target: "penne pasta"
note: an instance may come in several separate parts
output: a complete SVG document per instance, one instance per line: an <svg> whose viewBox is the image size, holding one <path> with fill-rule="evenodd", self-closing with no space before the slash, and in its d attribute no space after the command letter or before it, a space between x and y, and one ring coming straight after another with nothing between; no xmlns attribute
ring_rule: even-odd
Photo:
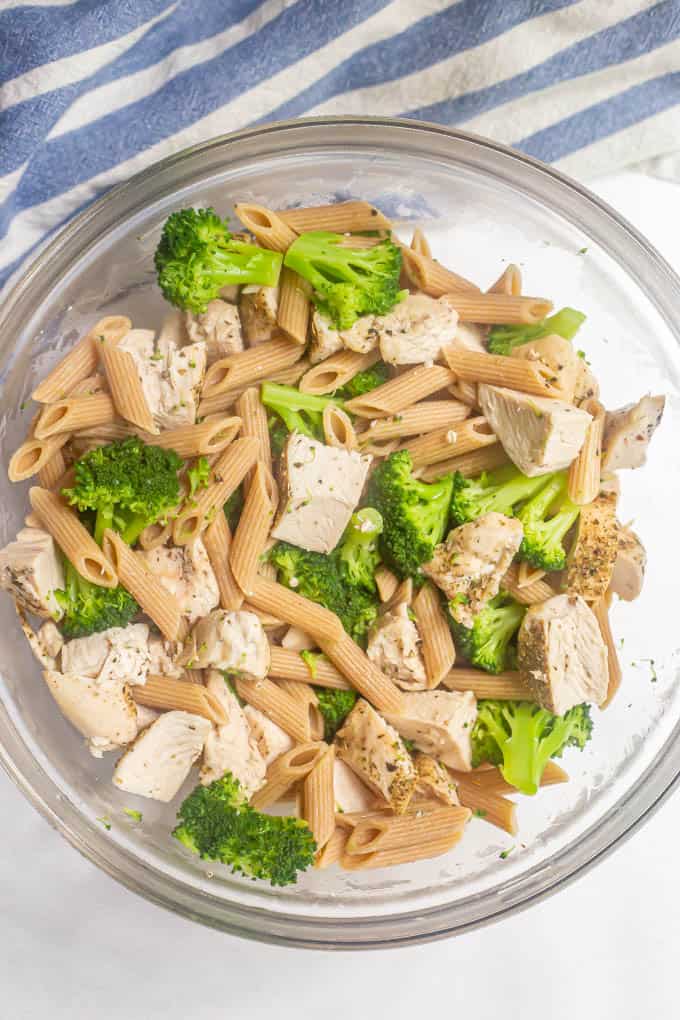
<svg viewBox="0 0 680 1020"><path fill-rule="evenodd" d="M356 433L350 417L340 408L330 403L324 408L322 416L325 444L350 451L358 449L358 442Z"/></svg>
<svg viewBox="0 0 680 1020"><path fill-rule="evenodd" d="M604 597L591 604L591 608L596 619L604 642L607 648L608 687L605 701L601 704L600 708L605 709L611 704L621 684L622 678L622 672L617 650L610 623L608 607Z"/></svg>
<svg viewBox="0 0 680 1020"><path fill-rule="evenodd" d="M516 814L516 804L500 794L484 788L471 779L463 778L463 774L459 773L456 782L458 794L461 804L470 809L474 815L512 835L516 835L518 830Z"/></svg>
<svg viewBox="0 0 680 1020"><path fill-rule="evenodd" d="M512 563L501 580L501 589L510 593L521 605L534 605L554 596L555 592L549 584L540 578L523 584L520 575L521 564Z"/></svg>
<svg viewBox="0 0 680 1020"><path fill-rule="evenodd" d="M117 572L73 511L58 493L38 487L32 487L29 491L29 498L33 509L40 519L44 529L50 533L59 547L81 576L95 585L112 589L118 585Z"/></svg>
<svg viewBox="0 0 680 1020"><path fill-rule="evenodd" d="M467 291L463 292L452 288L446 295L447 301L458 313L461 321L483 324L536 324L549 315L553 308L552 302L542 298L510 295L492 292L473 294Z"/></svg>
<svg viewBox="0 0 680 1020"><path fill-rule="evenodd" d="M94 395L98 393L110 393L108 383L104 374L97 372L81 380L70 389L68 396L73 397L87 395Z"/></svg>
<svg viewBox="0 0 680 1020"><path fill-rule="evenodd" d="M268 495L266 477L267 469L262 462L258 461L249 487L240 519L231 544L229 562L233 576L245 595L249 596L257 574L261 555L264 551L273 519L274 508Z"/></svg>
<svg viewBox="0 0 680 1020"><path fill-rule="evenodd" d="M172 525L169 523L162 525L157 522L146 527L141 533L139 537L138 542L141 548L146 551L168 544L172 535Z"/></svg>
<svg viewBox="0 0 680 1020"><path fill-rule="evenodd" d="M157 577L150 571L142 558L130 548L116 532L108 529L104 533L102 548L107 558L115 570L122 584L136 600L141 608L153 621L167 640L180 641L186 637L187 626L175 596L165 588Z"/></svg>
<svg viewBox="0 0 680 1020"><path fill-rule="evenodd" d="M509 463L509 458L499 443L494 445L483 447L426 468L421 472L420 477L425 481L430 481L445 474L459 472L465 477L474 477Z"/></svg>
<svg viewBox="0 0 680 1020"><path fill-rule="evenodd" d="M236 402L236 410L242 421L241 435L256 438L258 445L258 459L271 475L272 469L272 458L267 413L260 399L259 387L249 387L241 395ZM254 469L248 475L249 479L253 477Z"/></svg>
<svg viewBox="0 0 680 1020"><path fill-rule="evenodd" d="M323 740L325 728L324 718L319 708L319 702L315 691L310 684L295 680L283 680L277 685L292 698L306 707L309 717L310 740Z"/></svg>
<svg viewBox="0 0 680 1020"><path fill-rule="evenodd" d="M348 201L336 204L280 210L277 215L290 227L299 234L311 231L325 230L340 233L357 233L370 230L388 230L392 227L390 220L370 203L363 201Z"/></svg>
<svg viewBox="0 0 680 1020"><path fill-rule="evenodd" d="M440 856L450 851L461 839L465 828L461 826L445 836L418 845L414 844L388 850L358 855L344 853L341 858L341 866L347 870L360 870L391 867L399 865Z"/></svg>
<svg viewBox="0 0 680 1020"><path fill-rule="evenodd" d="M379 711L388 714L400 715L403 711L404 703L402 692L368 658L365 653L344 631L340 640L330 641L317 636L320 646L326 655L353 687Z"/></svg>
<svg viewBox="0 0 680 1020"><path fill-rule="evenodd" d="M338 642L345 634L338 617L323 607L299 595L290 589L274 581L259 576L254 580L249 596L249 603L262 612L269 613L280 621L304 629L316 639L331 642Z"/></svg>
<svg viewBox="0 0 680 1020"><path fill-rule="evenodd" d="M136 684L130 687L133 697L138 704L162 710L179 710L202 716L208 719L215 725L225 725L228 721L228 716L221 702L209 691L198 683L158 676L149 675L144 684Z"/></svg>
<svg viewBox="0 0 680 1020"><path fill-rule="evenodd" d="M548 572L541 568L537 568L533 566L526 561L520 561L517 566L517 583L518 587L527 587L543 579Z"/></svg>
<svg viewBox="0 0 680 1020"><path fill-rule="evenodd" d="M521 295L522 289L522 278L520 268L514 264L509 264L492 286L488 288L487 293L492 294L492 293L501 294L517 297Z"/></svg>
<svg viewBox="0 0 680 1020"><path fill-rule="evenodd" d="M268 679L257 679L239 676L236 680L236 687L239 697L263 713L300 744L311 741L310 715L308 704L291 696L277 684Z"/></svg>
<svg viewBox="0 0 680 1020"><path fill-rule="evenodd" d="M46 439L56 434L75 432L82 429L93 428L114 422L117 416L113 401L108 394L101 393L91 396L68 397L45 406L35 426L34 434L37 439Z"/></svg>
<svg viewBox="0 0 680 1020"><path fill-rule="evenodd" d="M44 440L31 436L20 445L10 459L8 467L8 477L11 482L21 482L41 472L52 459L70 439L69 433L61 433Z"/></svg>
<svg viewBox="0 0 680 1020"><path fill-rule="evenodd" d="M432 257L431 249L429 243L420 227L416 227L413 234L410 245L411 250L417 254L419 254L431 259Z"/></svg>
<svg viewBox="0 0 680 1020"><path fill-rule="evenodd" d="M600 490L602 442L605 418L605 410L602 404L595 400L584 402L583 408L593 416L587 428L584 442L578 455L569 468L568 481L568 494L573 503L580 505L591 503L598 495Z"/></svg>
<svg viewBox="0 0 680 1020"><path fill-rule="evenodd" d="M55 490L66 470L66 463L61 449L57 449L43 467L38 471L38 480L42 488Z"/></svg>
<svg viewBox="0 0 680 1020"><path fill-rule="evenodd" d="M287 267L283 267L280 278L277 317L277 323L280 328L291 340L300 345L306 345L310 313L310 300L312 292L312 288L310 284L295 272Z"/></svg>
<svg viewBox="0 0 680 1020"><path fill-rule="evenodd" d="M498 444L498 438L484 417L470 418L451 428L440 430L408 440L401 448L409 451L414 468L425 467L447 461L455 454L461 455L480 448Z"/></svg>
<svg viewBox="0 0 680 1020"><path fill-rule="evenodd" d="M78 430L73 436L73 443L87 445L91 443L92 447L121 440L133 435L140 434L147 441L157 438L141 431L119 419L113 422L96 426L89 426Z"/></svg>
<svg viewBox="0 0 680 1020"><path fill-rule="evenodd" d="M437 261L426 255L401 245L403 265L404 271L413 288L435 298L455 292L457 297L459 293L473 295L472 300L479 291L478 287L470 281L443 266Z"/></svg>
<svg viewBox="0 0 680 1020"><path fill-rule="evenodd" d="M399 578L383 564L381 564L375 570L374 577L380 601L384 603L388 602L392 597L399 586Z"/></svg>
<svg viewBox="0 0 680 1020"><path fill-rule="evenodd" d="M75 386L95 373L98 365L98 354L97 345L116 344L132 327L131 320L124 316L110 316L99 320L86 336L81 339L34 390L31 398L40 403L51 403L72 394Z"/></svg>
<svg viewBox="0 0 680 1020"><path fill-rule="evenodd" d="M149 433L159 435L159 430L155 424L145 397L134 359L128 351L120 350L108 343L101 343L98 349L108 382L115 407L121 417Z"/></svg>
<svg viewBox="0 0 680 1020"><path fill-rule="evenodd" d="M241 431L244 435L241 416L236 415L230 416L221 415L197 424L191 424L165 431L158 435L143 435L142 437L146 443L173 450L184 459L201 456L212 456L221 452L234 441Z"/></svg>
<svg viewBox="0 0 680 1020"><path fill-rule="evenodd" d="M453 666L456 653L450 629L436 589L430 582L425 582L412 604L416 619L417 628L422 642L422 649L427 679L427 689L436 689Z"/></svg>
<svg viewBox="0 0 680 1020"><path fill-rule="evenodd" d="M241 608L244 596L233 575L230 564L230 552L232 540L230 529L224 513L218 511L213 520L203 533L203 541L217 582L220 595L220 607L226 610L237 610Z"/></svg>
<svg viewBox="0 0 680 1020"><path fill-rule="evenodd" d="M236 214L249 232L254 235L259 244L268 249L284 253L297 237L296 233L277 212L255 203L237 203L234 208Z"/></svg>
<svg viewBox="0 0 680 1020"><path fill-rule="evenodd" d="M233 408L238 399L248 387L244 385L233 390L229 390L216 396L201 399L198 409L198 416L205 418L222 413ZM300 360L282 371L268 375L268 381L280 383L286 385L294 385L310 366L306 358Z"/></svg>
<svg viewBox="0 0 680 1020"><path fill-rule="evenodd" d="M376 420L358 437L360 447L378 440L387 440L430 433L435 430L454 426L467 418L470 413L470 407L456 400L427 400L410 406L392 417Z"/></svg>
<svg viewBox="0 0 680 1020"><path fill-rule="evenodd" d="M559 398L563 396L562 390L553 382L555 378L553 371L541 362L474 351L463 350L449 346L443 349L448 366L456 377L468 382L485 383L512 389L539 396Z"/></svg>
<svg viewBox="0 0 680 1020"><path fill-rule="evenodd" d="M415 403L451 384L455 379L453 372L441 365L428 366L419 365L365 394L354 398L344 404L347 411L362 418L385 418L396 414Z"/></svg>
<svg viewBox="0 0 680 1020"><path fill-rule="evenodd" d="M333 835L335 827L334 766L335 754L334 747L330 746L322 755L319 760L309 772L302 782L302 814L313 834L318 849L322 849Z"/></svg>
<svg viewBox="0 0 680 1020"><path fill-rule="evenodd" d="M516 700L534 701L535 699L521 679L518 672L510 671L496 675L491 675L483 671L470 667L455 667L442 680L443 685L450 690L457 691L471 691L479 699Z"/></svg>
<svg viewBox="0 0 680 1020"><path fill-rule="evenodd" d="M232 442L229 447L219 455L212 468L212 480L206 488L202 489L190 503L186 503L176 518L173 527L173 540L176 545L185 545L193 541L202 534L233 493L243 480L247 472L255 463L258 452L258 441L252 437L243 437Z"/></svg>
<svg viewBox="0 0 680 1020"><path fill-rule="evenodd" d="M339 862L343 854L348 837L347 832L348 831L336 825L330 837L323 848L319 850L315 858L314 868L319 869L325 869Z"/></svg>
<svg viewBox="0 0 680 1020"><path fill-rule="evenodd" d="M366 370L374 365L379 359L379 351L374 350L364 354L348 350L341 350L308 369L300 379L299 384L299 391L314 395L324 395L332 393L344 386L358 373Z"/></svg>
<svg viewBox="0 0 680 1020"><path fill-rule="evenodd" d="M473 783L484 791L503 794L516 794L518 791L516 787L506 781L497 767L480 767L469 772L460 772L449 770L450 775L454 783L465 782ZM540 787L566 783L570 777L556 762L549 760L545 767L540 782Z"/></svg>
<svg viewBox="0 0 680 1020"><path fill-rule="evenodd" d="M271 658L270 675L278 679L310 684L341 690L351 690L351 686L335 666L322 655L314 659L313 673L298 651L273 645L271 649Z"/></svg>
<svg viewBox="0 0 680 1020"><path fill-rule="evenodd" d="M406 815L368 819L360 822L351 829L345 849L347 854L360 855L398 849L430 842L452 835L468 823L471 813L466 807L445 806Z"/></svg>
<svg viewBox="0 0 680 1020"><path fill-rule="evenodd" d="M318 763L328 749L328 745L322 742L305 742L283 753L268 767L265 783L250 799L251 806L258 811L264 811L283 798L293 786L304 779Z"/></svg>
<svg viewBox="0 0 680 1020"><path fill-rule="evenodd" d="M300 345L286 338L276 338L218 360L207 369L202 390L202 399L199 412L204 413L201 409L205 400L231 391L238 390L294 364L302 356L302 349Z"/></svg>

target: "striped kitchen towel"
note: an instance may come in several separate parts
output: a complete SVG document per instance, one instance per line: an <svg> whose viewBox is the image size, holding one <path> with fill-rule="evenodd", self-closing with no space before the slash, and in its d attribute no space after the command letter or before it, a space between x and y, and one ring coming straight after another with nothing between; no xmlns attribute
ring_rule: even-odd
<svg viewBox="0 0 680 1020"><path fill-rule="evenodd" d="M39 5L0 0L0 286L54 230L106 189L162 157L208 137L266 121L322 114L396 115L460 126L516 147L582 178L674 151L680 136L680 0L219 0L45 0Z"/></svg>

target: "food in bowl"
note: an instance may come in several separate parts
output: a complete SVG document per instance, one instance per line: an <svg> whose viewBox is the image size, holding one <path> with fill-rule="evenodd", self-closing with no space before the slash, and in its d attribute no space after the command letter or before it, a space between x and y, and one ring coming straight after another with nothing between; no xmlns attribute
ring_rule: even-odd
<svg viewBox="0 0 680 1020"><path fill-rule="evenodd" d="M510 266L487 292L432 259L421 231L407 248L384 215L365 201L276 212L250 203L235 206L246 233L235 236L212 210L181 209L167 219L156 255L158 283L173 309L156 332L119 315L100 320L38 386L32 396L41 407L8 469L14 482L37 476L26 526L0 554L0 583L14 595L21 621L54 699L97 757L115 752L114 784L127 794L172 802L199 761L199 784L179 805L175 835L189 850L276 885L289 884L307 867L379 868L439 856L456 846L472 816L515 833L515 795L569 778L555 759L591 740L590 705L605 708L621 679L607 614L610 597L635 598L643 582L645 554L639 538L617 520L618 471L641 466L665 399L648 395L632 406L606 412L585 357L572 343L584 314L523 294L519 268ZM25 614L46 620L36 632Z"/></svg>

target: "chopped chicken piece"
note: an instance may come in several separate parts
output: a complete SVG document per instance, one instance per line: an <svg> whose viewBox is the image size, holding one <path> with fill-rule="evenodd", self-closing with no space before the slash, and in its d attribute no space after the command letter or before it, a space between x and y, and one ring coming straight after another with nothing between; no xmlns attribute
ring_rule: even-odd
<svg viewBox="0 0 680 1020"><path fill-rule="evenodd" d="M132 684L144 684L149 672L150 658L148 646L149 627L144 623L128 625L124 628L115 627L89 636L71 640L63 645L61 662L62 672L102 680L116 680Z"/></svg>
<svg viewBox="0 0 680 1020"><path fill-rule="evenodd" d="M616 519L616 496L612 494L600 494L589 504L583 506L578 519L575 538L568 556L565 589L568 594L580 595L588 601L594 601L604 595L610 583L618 549L618 523Z"/></svg>
<svg viewBox="0 0 680 1020"><path fill-rule="evenodd" d="M184 676L184 669L175 662L178 649L177 643L165 639L157 635L150 637L148 644L149 656L149 675L160 676L178 680Z"/></svg>
<svg viewBox="0 0 680 1020"><path fill-rule="evenodd" d="M46 654L55 659L59 656L64 644L64 638L54 622L48 619L40 628L37 635L38 639Z"/></svg>
<svg viewBox="0 0 680 1020"><path fill-rule="evenodd" d="M606 699L608 684L607 651L595 617L584 600L579 595L559 595L528 608L518 633L518 663L521 675L540 705L555 714L562 715L571 708L584 702L592 702L599 705Z"/></svg>
<svg viewBox="0 0 680 1020"><path fill-rule="evenodd" d="M170 429L185 424L193 424L196 419L198 393L204 377L206 365L206 346L204 342L193 343L180 348L170 340L156 340L152 330L132 329L120 342L117 348L132 354L146 402L157 426L161 429Z"/></svg>
<svg viewBox="0 0 680 1020"><path fill-rule="evenodd" d="M450 344L456 337L458 325L458 314L445 298L436 299L425 294L418 293L410 295L396 305L386 317L376 317L375 324L379 332L379 342L382 359L390 365L408 365L432 362L440 356L442 348Z"/></svg>
<svg viewBox="0 0 680 1020"><path fill-rule="evenodd" d="M258 344L272 339L277 330L278 299L279 293L277 287L261 287L254 285L246 285L241 289L239 308L243 334L248 345L252 347Z"/></svg>
<svg viewBox="0 0 680 1020"><path fill-rule="evenodd" d="M212 727L210 721L200 716L178 710L164 713L137 736L132 745L119 760L114 770L113 783L126 792L158 800L167 803L176 796L195 762L200 755Z"/></svg>
<svg viewBox="0 0 680 1020"><path fill-rule="evenodd" d="M55 590L64 589L64 575L61 560L52 536L42 529L30 527L19 531L15 539L0 551L0 589L9 591L27 611L41 617L52 617L59 619L62 613L54 594Z"/></svg>
<svg viewBox="0 0 680 1020"><path fill-rule="evenodd" d="M229 772L238 780L245 795L249 799L265 782L266 764L251 730L247 719L236 697L229 688L222 674L212 669L207 675L206 688L220 702L228 717L227 724L213 727L205 742L200 780L203 785L208 785Z"/></svg>
<svg viewBox="0 0 680 1020"><path fill-rule="evenodd" d="M294 747L294 741L285 731L259 710L250 705L245 705L243 711L264 762L268 768L279 756Z"/></svg>
<svg viewBox="0 0 680 1020"><path fill-rule="evenodd" d="M335 758L333 765L333 782L336 812L344 813L366 811L372 809L376 802L375 794L367 787L344 761Z"/></svg>
<svg viewBox="0 0 680 1020"><path fill-rule="evenodd" d="M481 409L509 457L526 476L533 477L568 467L578 454L584 442L587 428L592 418L587 412L561 400L534 396L512 390L486 384L479 384L478 393Z"/></svg>
<svg viewBox="0 0 680 1020"><path fill-rule="evenodd" d="M413 741L417 749L434 758L451 768L461 771L470 771L472 766L471 735L477 713L476 698L472 692L435 691L405 693L403 711L399 716L387 715L387 719L403 738Z"/></svg>
<svg viewBox="0 0 680 1020"><path fill-rule="evenodd" d="M63 638L53 621L49 620L45 621L38 632L35 632L27 620L23 607L15 600L15 606L21 628L36 659L47 670L54 670L58 668L58 658L63 642Z"/></svg>
<svg viewBox="0 0 680 1020"><path fill-rule="evenodd" d="M182 347L188 342L188 337L185 322L185 317L186 313L177 308L171 310L164 318L158 336L158 343L169 343Z"/></svg>
<svg viewBox="0 0 680 1020"><path fill-rule="evenodd" d="M137 718L137 734L138 734L145 729L160 716L161 712L144 705L136 704Z"/></svg>
<svg viewBox="0 0 680 1020"><path fill-rule="evenodd" d="M203 313L185 312L186 329L190 340L194 342L205 341L207 362L208 366L220 358L243 351L244 347L239 312L235 305L219 298L209 302Z"/></svg>
<svg viewBox="0 0 680 1020"><path fill-rule="evenodd" d="M388 803L397 814L405 813L415 788L416 774L412 760L397 731L363 699L359 699L336 736L337 753L372 791Z"/></svg>
<svg viewBox="0 0 680 1020"><path fill-rule="evenodd" d="M137 720L136 707L127 685L110 675L103 679L49 670L45 670L43 675L49 689L63 714L76 729L92 742L90 746L96 757L101 752L123 746L133 740L137 732Z"/></svg>
<svg viewBox="0 0 680 1020"><path fill-rule="evenodd" d="M665 396L643 396L636 404L631 404L614 411L606 413L603 439L602 460L602 470L614 471L626 468L638 468L646 462L647 450L650 441L662 418L665 404Z"/></svg>
<svg viewBox="0 0 680 1020"><path fill-rule="evenodd" d="M371 462L371 456L335 447L331 447L298 433L292 433L287 440L280 461L280 488L282 495L278 514L271 532L272 538L289 542L307 550L328 553L337 545L361 496Z"/></svg>
<svg viewBox="0 0 680 1020"><path fill-rule="evenodd" d="M585 358L577 354L577 365L574 394L574 402L577 406L581 406L587 400L599 398L599 384L588 363Z"/></svg>
<svg viewBox="0 0 680 1020"><path fill-rule="evenodd" d="M314 650L317 646L317 642L312 636L300 628L295 626L289 626L281 641L281 646L287 649L295 651Z"/></svg>
<svg viewBox="0 0 680 1020"><path fill-rule="evenodd" d="M358 353L367 353L373 350L378 346L380 337L380 318L372 315L366 315L357 319L350 329L342 331L339 335L345 348Z"/></svg>
<svg viewBox="0 0 680 1020"><path fill-rule="evenodd" d="M459 806L459 800L456 787L444 765L430 756L419 751L413 757L418 777L416 794L428 798L434 798L452 806Z"/></svg>
<svg viewBox="0 0 680 1020"><path fill-rule="evenodd" d="M269 642L259 619L254 613L242 610L230 611L217 609L199 620L194 627L187 645L181 656L180 663L190 668L202 668L211 667L218 670L230 671L261 679L267 675L270 664L270 651Z"/></svg>
<svg viewBox="0 0 680 1020"><path fill-rule="evenodd" d="M433 559L422 567L424 573L432 579L451 601L450 610L455 619L467 627L472 627L475 617L489 600L498 594L501 580L520 547L524 530L518 520L496 512L490 512L449 532L446 540L435 548Z"/></svg>
<svg viewBox="0 0 680 1020"><path fill-rule="evenodd" d="M175 596L183 613L190 624L208 613L219 604L219 587L206 550L202 540L198 538L195 542L183 547L173 547L159 546L138 553L153 574L158 578L165 589Z"/></svg>
<svg viewBox="0 0 680 1020"><path fill-rule="evenodd" d="M520 345L512 349L510 356L538 364L552 373L550 381L560 392L563 399L567 401L573 401L577 378L580 373L579 367L582 361L575 352L570 342L557 334L551 334Z"/></svg>
<svg viewBox="0 0 680 1020"><path fill-rule="evenodd" d="M317 364L344 348L343 340L341 335L316 309L312 312L311 321L311 341L309 351L309 357L311 364Z"/></svg>
<svg viewBox="0 0 680 1020"><path fill-rule="evenodd" d="M463 323L459 322L453 339L449 345L452 349L465 350L484 353L487 349L484 340L485 336L485 332L480 326L469 323Z"/></svg>
<svg viewBox="0 0 680 1020"><path fill-rule="evenodd" d="M619 527L617 555L609 586L611 591L626 601L634 601L640 594L642 589L646 564L646 552L638 536L628 527Z"/></svg>
<svg viewBox="0 0 680 1020"><path fill-rule="evenodd" d="M369 659L386 675L404 690L424 690L427 685L427 678L422 651L421 639L417 627L409 615L409 608L406 602L400 602L391 609L381 614L369 631L368 642L366 652Z"/></svg>

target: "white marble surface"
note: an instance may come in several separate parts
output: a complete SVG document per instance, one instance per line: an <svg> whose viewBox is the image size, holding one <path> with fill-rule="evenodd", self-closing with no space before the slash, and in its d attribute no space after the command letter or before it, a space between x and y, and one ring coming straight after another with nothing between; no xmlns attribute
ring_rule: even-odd
<svg viewBox="0 0 680 1020"><path fill-rule="evenodd" d="M665 1020L678 1016L676 983L680 953L680 801L676 797L614 855L574 885L527 912L461 938L410 949L358 954L305 953L243 942L191 924L138 899L79 857L32 809L4 775L0 773L0 933L0 1017L15 1020L118 1020L158 1020L173 1017L298 1020L319 1014L330 1020L390 1016L390 1020L465 1012L468 1017L537 1020L637 1020L644 1016ZM622 174L597 182L595 189L646 234L680 271L679 192L675 185L632 174Z"/></svg>

